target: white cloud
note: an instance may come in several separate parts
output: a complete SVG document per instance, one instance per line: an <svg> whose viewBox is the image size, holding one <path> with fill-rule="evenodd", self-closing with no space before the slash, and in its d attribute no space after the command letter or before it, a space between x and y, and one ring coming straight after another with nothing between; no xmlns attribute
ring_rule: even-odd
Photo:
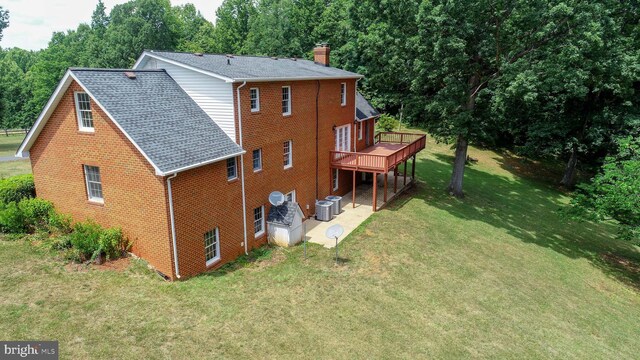
<svg viewBox="0 0 640 360"><path fill-rule="evenodd" d="M98 0L3 0L2 7L10 12L10 26L3 31L3 37L0 42L0 46L4 48L17 47L34 50L46 47L53 32L74 29L81 23L89 23ZM205 18L211 21L215 21L215 10L219 7L223 0L171 0L172 5L179 5L192 2ZM115 4L124 3L128 0L104 0L108 13Z"/></svg>

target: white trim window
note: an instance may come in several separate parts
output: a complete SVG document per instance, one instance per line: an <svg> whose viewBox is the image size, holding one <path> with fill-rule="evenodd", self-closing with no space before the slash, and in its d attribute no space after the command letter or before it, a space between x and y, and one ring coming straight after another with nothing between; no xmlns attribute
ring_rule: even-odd
<svg viewBox="0 0 640 360"><path fill-rule="evenodd" d="M80 131L89 132L95 132L92 115L90 98L88 94L83 92L74 92L75 104L79 129Z"/></svg>
<svg viewBox="0 0 640 360"><path fill-rule="evenodd" d="M283 143L283 165L285 169L293 167L292 166L292 140L288 140Z"/></svg>
<svg viewBox="0 0 640 360"><path fill-rule="evenodd" d="M232 158L227 159L227 180L229 181L237 179L238 174L237 169L237 162L236 157L232 157Z"/></svg>
<svg viewBox="0 0 640 360"><path fill-rule="evenodd" d="M289 202L296 202L296 192L297 191L293 190L292 191L286 194L285 197L286 201Z"/></svg>
<svg viewBox="0 0 640 360"><path fill-rule="evenodd" d="M351 138L350 133L351 125L342 125L344 126L337 127L335 133L335 150L338 151L348 152L352 150L350 150L351 142L350 143Z"/></svg>
<svg viewBox="0 0 640 360"><path fill-rule="evenodd" d="M289 86L283 86L282 89L282 113L285 117L286 116L291 114L291 87Z"/></svg>
<svg viewBox="0 0 640 360"><path fill-rule="evenodd" d="M339 170L337 169L333 169L332 178L333 191L334 191L338 190L339 186Z"/></svg>
<svg viewBox="0 0 640 360"><path fill-rule="evenodd" d="M358 140L362 140L363 138L363 127L361 122L358 122L357 127L358 125Z"/></svg>
<svg viewBox="0 0 640 360"><path fill-rule="evenodd" d="M259 88L251 88L250 91L250 106L251 112L256 112L260 111L260 105Z"/></svg>
<svg viewBox="0 0 640 360"><path fill-rule="evenodd" d="M216 226L216 228L204 234L204 244L206 267L211 265L220 259L220 247L219 234L219 230Z"/></svg>
<svg viewBox="0 0 640 360"><path fill-rule="evenodd" d="M253 171L256 172L262 170L262 149L256 149L254 150L253 151L253 155L252 159L253 163Z"/></svg>
<svg viewBox="0 0 640 360"><path fill-rule="evenodd" d="M346 106L347 102L347 84L343 82L342 84L341 82L341 93L340 91L341 106Z"/></svg>
<svg viewBox="0 0 640 360"><path fill-rule="evenodd" d="M260 206L260 207L254 209L254 233L256 238L264 234L265 230L264 211L264 206Z"/></svg>
<svg viewBox="0 0 640 360"><path fill-rule="evenodd" d="M84 171L86 183L88 199L93 202L102 203L104 202L102 188L100 172L100 168L95 166L84 165Z"/></svg>

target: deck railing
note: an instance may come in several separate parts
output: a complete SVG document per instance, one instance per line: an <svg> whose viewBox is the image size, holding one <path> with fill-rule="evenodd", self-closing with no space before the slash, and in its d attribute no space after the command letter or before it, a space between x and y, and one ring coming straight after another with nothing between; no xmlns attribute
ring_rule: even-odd
<svg viewBox="0 0 640 360"><path fill-rule="evenodd" d="M330 151L331 166L335 168L361 171L382 172L388 171L426 147L426 136L420 134L384 132L376 134L375 139L375 143L383 143L408 144L389 155L377 155L365 153L338 151Z"/></svg>

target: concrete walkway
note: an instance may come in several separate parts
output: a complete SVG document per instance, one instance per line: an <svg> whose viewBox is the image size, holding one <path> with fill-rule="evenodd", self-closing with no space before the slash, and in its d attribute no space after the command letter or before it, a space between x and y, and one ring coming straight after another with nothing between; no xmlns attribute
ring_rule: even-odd
<svg viewBox="0 0 640 360"><path fill-rule="evenodd" d="M338 243L342 241L348 235L373 214L372 208L373 190L372 184L362 184L356 187L356 196L355 207L353 206L352 197L352 191L342 197L342 212L333 218L333 220L326 222L319 221L312 218L305 221L307 241L322 245L327 248L331 248L335 247L335 239L328 239L325 235L326 230L331 226L338 223L344 227L344 234L338 239ZM401 173L398 177L398 193L393 192L393 171L388 174L387 201L388 203L394 196L402 191L404 179ZM383 198L383 174L379 174L377 181L378 187L377 196L378 200L377 205L378 209L384 205ZM409 187L411 179L408 175L406 183Z"/></svg>
<svg viewBox="0 0 640 360"><path fill-rule="evenodd" d="M20 158L12 156L0 156L0 162L5 162L18 161L27 160L29 159Z"/></svg>

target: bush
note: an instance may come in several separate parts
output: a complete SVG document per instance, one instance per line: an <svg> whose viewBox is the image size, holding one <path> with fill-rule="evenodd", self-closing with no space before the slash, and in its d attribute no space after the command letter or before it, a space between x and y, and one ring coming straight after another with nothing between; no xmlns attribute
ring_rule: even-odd
<svg viewBox="0 0 640 360"><path fill-rule="evenodd" d="M24 224L23 224L26 231L30 233L40 229L47 229L51 215L55 213L53 205L51 202L37 198L28 198L22 200L18 205L18 207L22 213Z"/></svg>
<svg viewBox="0 0 640 360"><path fill-rule="evenodd" d="M0 202L6 204L13 202L17 203L26 198L31 198L35 197L35 187L32 174L27 174L25 175L20 175L7 178L0 180Z"/></svg>
<svg viewBox="0 0 640 360"><path fill-rule="evenodd" d="M112 259L121 256L125 246L125 242L120 228L113 228L105 229L90 220L89 221L76 223L73 228L73 232L69 235L70 243L73 248L77 253L80 261L93 260L101 255L105 255L107 259Z"/></svg>
<svg viewBox="0 0 640 360"><path fill-rule="evenodd" d="M0 232L5 233L21 234L26 232L23 213L16 202L12 202L8 204L0 203Z"/></svg>
<svg viewBox="0 0 640 360"><path fill-rule="evenodd" d="M50 214L49 221L49 232L53 234L70 234L73 230L72 224L72 220L71 216L58 213L54 211Z"/></svg>
<svg viewBox="0 0 640 360"><path fill-rule="evenodd" d="M377 122L377 125L380 131L388 132L394 130L399 125L399 121L392 116L387 114L382 114Z"/></svg>

